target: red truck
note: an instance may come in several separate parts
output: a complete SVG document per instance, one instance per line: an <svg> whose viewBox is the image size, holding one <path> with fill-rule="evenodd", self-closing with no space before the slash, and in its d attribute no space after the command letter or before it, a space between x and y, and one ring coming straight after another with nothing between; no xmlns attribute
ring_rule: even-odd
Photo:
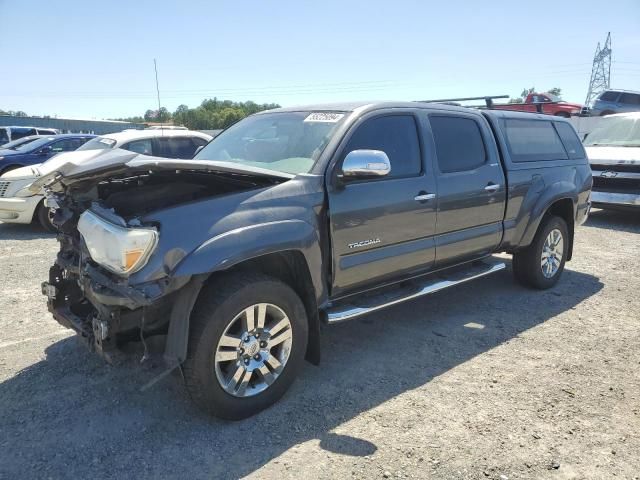
<svg viewBox="0 0 640 480"><path fill-rule="evenodd" d="M490 108L496 109L531 112L540 112L539 108L542 109L541 113L569 118L571 116L579 115L583 109L583 105L562 101L559 97L546 93L530 93L525 99L523 103L495 104Z"/></svg>

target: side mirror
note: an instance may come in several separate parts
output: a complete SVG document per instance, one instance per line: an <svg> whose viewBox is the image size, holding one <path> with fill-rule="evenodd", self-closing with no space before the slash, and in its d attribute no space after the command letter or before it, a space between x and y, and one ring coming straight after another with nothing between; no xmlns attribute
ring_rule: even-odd
<svg viewBox="0 0 640 480"><path fill-rule="evenodd" d="M347 154L343 162L342 169L342 178L346 180L353 179L374 178L387 176L391 170L390 160L385 152L378 150L363 150L354 150Z"/></svg>
<svg viewBox="0 0 640 480"><path fill-rule="evenodd" d="M39 152L40 155L47 155L51 153L52 153L53 150L51 146L44 146Z"/></svg>

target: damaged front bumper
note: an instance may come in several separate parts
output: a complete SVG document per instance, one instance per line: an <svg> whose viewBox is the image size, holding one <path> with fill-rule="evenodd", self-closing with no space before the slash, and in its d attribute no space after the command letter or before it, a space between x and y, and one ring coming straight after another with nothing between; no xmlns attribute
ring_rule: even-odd
<svg viewBox="0 0 640 480"><path fill-rule="evenodd" d="M73 329L90 349L94 350L107 360L111 359L109 352L116 348L120 340L167 332L172 322L179 324L185 322L188 329L188 319L193 302L187 302L188 309L184 309L184 296L190 297L194 283L199 286L200 282L189 277L167 278L139 285L130 285L123 281L117 281L97 267L85 262L78 267L75 258L67 261L60 257L50 269L48 281L42 283L42 292L48 299L48 308L57 322L66 327ZM169 349L165 348L165 358L174 362L183 360L186 353L186 347L172 345L168 338L167 342ZM172 330L181 330L175 325Z"/></svg>

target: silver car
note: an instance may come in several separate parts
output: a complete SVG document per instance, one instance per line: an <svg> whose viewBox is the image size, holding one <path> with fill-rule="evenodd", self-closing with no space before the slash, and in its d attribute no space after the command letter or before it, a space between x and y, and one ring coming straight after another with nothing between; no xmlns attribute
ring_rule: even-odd
<svg viewBox="0 0 640 480"><path fill-rule="evenodd" d="M640 92L623 90L607 90L598 96L591 109L591 116L603 116L613 114L640 111Z"/></svg>

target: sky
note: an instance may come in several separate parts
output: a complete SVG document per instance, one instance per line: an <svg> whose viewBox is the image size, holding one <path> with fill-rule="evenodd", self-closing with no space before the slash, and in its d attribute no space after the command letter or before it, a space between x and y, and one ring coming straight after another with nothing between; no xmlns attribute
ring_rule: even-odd
<svg viewBox="0 0 640 480"><path fill-rule="evenodd" d="M559 86L566 101L583 102L586 96L595 48L611 31L613 55L611 87L640 90L640 0L486 1L370 0L366 1L324 0L146 1L0 0L0 110L21 110L34 115L99 119L143 115L146 110L157 108L153 58L157 59L161 105L172 111L182 103L194 108L206 98L292 105L349 100L414 100L506 94L517 97L526 86L542 91Z"/></svg>

